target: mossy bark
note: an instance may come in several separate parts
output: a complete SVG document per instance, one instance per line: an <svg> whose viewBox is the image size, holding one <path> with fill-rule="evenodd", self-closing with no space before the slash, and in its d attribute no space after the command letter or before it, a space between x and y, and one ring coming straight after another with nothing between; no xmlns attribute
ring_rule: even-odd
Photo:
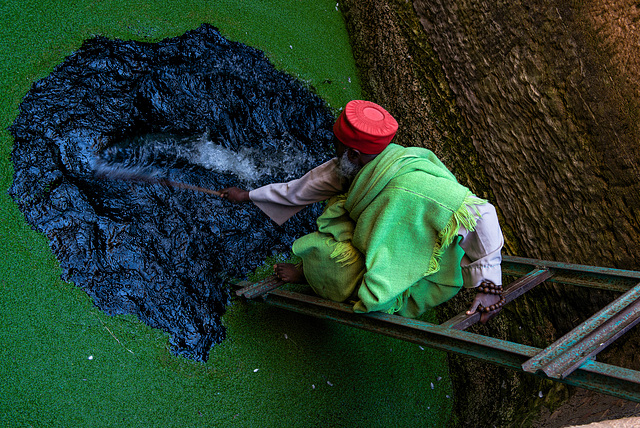
<svg viewBox="0 0 640 428"><path fill-rule="evenodd" d="M366 98L384 105L398 120L400 129L395 141L401 144L431 148L465 185L497 206L506 240L505 252L526 257L627 269L640 269L640 247L634 242L640 233L640 140L638 92L640 77L637 17L640 11L631 0L595 0L591 1L527 0L487 2L476 0L342 0L341 5ZM456 414L464 426L483 426L528 423L539 406L555 407L572 392L548 381L452 355L451 369L456 387ZM488 327L475 327L478 332L543 348L613 299L612 293L545 285L508 306ZM620 345L608 353L611 360L639 370L637 358ZM438 310L444 319L465 308L472 296L464 293ZM631 334L630 343L638 343L637 334Z"/></svg>

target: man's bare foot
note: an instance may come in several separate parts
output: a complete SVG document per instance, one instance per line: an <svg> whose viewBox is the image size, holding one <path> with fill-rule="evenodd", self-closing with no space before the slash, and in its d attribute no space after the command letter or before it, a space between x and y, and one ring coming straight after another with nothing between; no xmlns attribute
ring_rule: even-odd
<svg viewBox="0 0 640 428"><path fill-rule="evenodd" d="M302 269L302 265L297 265L290 263L279 263L274 266L274 271L277 277L284 281L288 283L297 284L304 284L307 282Z"/></svg>

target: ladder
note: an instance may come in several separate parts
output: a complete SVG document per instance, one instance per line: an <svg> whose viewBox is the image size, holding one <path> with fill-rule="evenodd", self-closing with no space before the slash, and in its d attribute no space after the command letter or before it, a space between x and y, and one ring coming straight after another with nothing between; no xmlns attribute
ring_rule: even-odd
<svg viewBox="0 0 640 428"><path fill-rule="evenodd" d="M259 299L270 305L303 314L335 321L347 325L429 347L474 358L552 380L640 403L640 371L594 361L596 355L634 326L640 321L640 272L555 262L508 256L503 256L502 274L518 278L505 287L504 296L507 304L543 282L595 288L623 293L618 298L545 349L530 346L464 331L480 320L480 312L469 316L464 311L440 325L380 312L364 314L354 313L351 305L327 300L319 297L279 288L285 284L273 275L255 283L240 281L233 284L237 289L236 295L248 299Z"/></svg>

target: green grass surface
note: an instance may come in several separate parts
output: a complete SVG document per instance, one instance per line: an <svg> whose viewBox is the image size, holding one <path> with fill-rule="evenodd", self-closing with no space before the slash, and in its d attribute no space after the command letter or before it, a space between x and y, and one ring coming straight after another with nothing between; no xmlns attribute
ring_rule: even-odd
<svg viewBox="0 0 640 428"><path fill-rule="evenodd" d="M344 24L334 1L304 0L135 1L131 0L23 1L0 1L0 126L0 285L0 427L179 427L444 426L450 414L450 392L444 354L326 321L309 318L256 303L235 303L224 317L229 339L212 350L208 363L198 363L171 355L166 334L143 325L133 316L110 317L99 311L81 289L60 280L60 269L45 237L31 230L6 193L14 172L9 157L13 141L6 129L15 120L21 100L33 82L45 76L87 38L98 34L113 38L153 41L179 35L206 22L218 27L226 37L262 49L276 66L310 84L335 109L361 94Z"/></svg>

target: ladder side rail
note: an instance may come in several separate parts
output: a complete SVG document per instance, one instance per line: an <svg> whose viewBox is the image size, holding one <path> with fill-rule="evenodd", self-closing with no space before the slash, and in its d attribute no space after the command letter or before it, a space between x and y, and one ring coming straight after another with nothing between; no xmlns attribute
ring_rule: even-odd
<svg viewBox="0 0 640 428"><path fill-rule="evenodd" d="M554 272L554 276L547 282L554 283L558 283L620 292L624 292L631 288L640 281L640 271L627 270L574 264L549 261L510 256L503 256L502 267L503 265L503 274L507 275L520 276L527 272L532 268L545 268L550 269Z"/></svg>
<svg viewBox="0 0 640 428"><path fill-rule="evenodd" d="M256 298L265 294L285 284L284 282L274 275L271 275L258 282L246 285L235 292L237 296L242 296L248 299Z"/></svg>
<svg viewBox="0 0 640 428"><path fill-rule="evenodd" d="M595 276L602 275L611 277L634 278L636 283L640 280L640 271L612 268L584 265L550 261L503 255L503 262L508 263L513 263L517 265L525 265L537 268L549 268L560 271L571 271L587 273Z"/></svg>

